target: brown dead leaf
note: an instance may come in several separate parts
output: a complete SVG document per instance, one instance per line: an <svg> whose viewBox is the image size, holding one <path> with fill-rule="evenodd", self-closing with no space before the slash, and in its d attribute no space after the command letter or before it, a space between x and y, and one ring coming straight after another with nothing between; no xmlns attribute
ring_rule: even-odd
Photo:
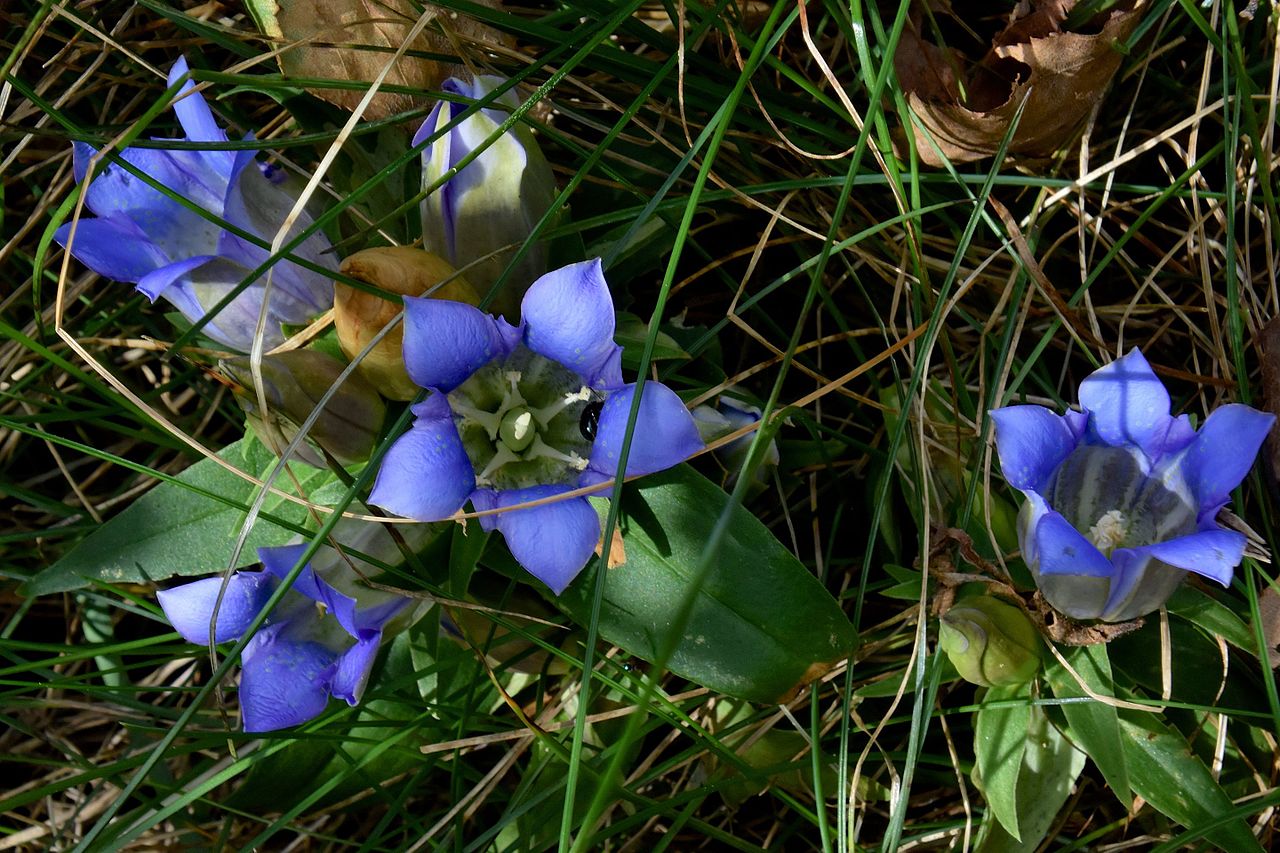
<svg viewBox="0 0 1280 853"><path fill-rule="evenodd" d="M1274 587L1268 586L1263 590L1259 600L1259 616L1265 641L1269 665L1274 669L1280 667L1280 596Z"/></svg>
<svg viewBox="0 0 1280 853"><path fill-rule="evenodd" d="M1261 373L1261 387L1263 398L1263 408L1274 414L1280 414L1280 317L1275 317L1262 328L1257 340ZM1268 463L1267 467L1273 489L1280 483L1280 440L1269 434L1264 446L1264 454Z"/></svg>
<svg viewBox="0 0 1280 853"><path fill-rule="evenodd" d="M420 14L411 0L248 0L247 5L262 32L271 37L300 44L285 49L277 58L285 76L372 83L415 26ZM363 117L374 120L430 103L425 91L439 88L444 79L463 71L462 67L405 53L387 75L383 84L421 90L423 94L378 93L366 109ZM436 9L440 22L431 22L407 50L456 56L458 49L453 40L509 45L510 38L470 18L446 9ZM308 93L348 110L354 109L366 92L362 90L307 87ZM479 0L483 5L499 9L502 0Z"/></svg>
<svg viewBox="0 0 1280 853"><path fill-rule="evenodd" d="M626 559L624 541L620 530L615 526L609 550L607 566L611 570L625 565ZM604 553L603 531L601 537L596 546L595 553L598 557Z"/></svg>
<svg viewBox="0 0 1280 853"><path fill-rule="evenodd" d="M1033 596L1031 606L1027 612L1040 628L1042 633L1058 644L1072 646L1084 646L1104 644L1141 628L1144 624L1143 618L1118 623L1080 622L1066 617L1051 606L1038 591Z"/></svg>
<svg viewBox="0 0 1280 853"><path fill-rule="evenodd" d="M921 161L932 166L942 165L929 136L952 163L971 162L996 153L1024 99L1026 104L1008 151L1037 158L1053 154L1075 133L1110 83L1123 57L1113 45L1128 37L1139 23L1147 0L1125 0L1090 25L1099 31L1088 33L1063 31L1062 25L1077 0L1023 0L1014 10L1008 25L992 37L989 50L976 62L956 49L933 44L918 7L900 41L895 57L895 68L911 109L928 133L912 124ZM934 2L931 7L938 18L955 15L950 4Z"/></svg>

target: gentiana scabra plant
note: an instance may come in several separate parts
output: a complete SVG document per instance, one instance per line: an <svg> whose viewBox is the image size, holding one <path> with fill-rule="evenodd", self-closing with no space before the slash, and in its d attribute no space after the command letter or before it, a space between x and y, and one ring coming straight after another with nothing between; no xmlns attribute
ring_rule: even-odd
<svg viewBox="0 0 1280 853"><path fill-rule="evenodd" d="M470 500L477 511L505 508L607 481L616 473L636 385L622 382L620 350L614 341L615 309L598 259L551 271L534 283L523 299L519 327L467 304L437 299L405 297L404 361L411 379L433 393L413 409L417 421L386 453L369 502L392 512L422 520L444 520ZM601 537L598 516L586 498L579 496L479 518L485 529L498 529L519 563L559 594L585 566ZM625 469L628 475L651 473L673 466L703 447L693 420L680 398L665 385L652 381L645 383Z"/></svg>
<svg viewBox="0 0 1280 853"><path fill-rule="evenodd" d="M332 696L354 706L361 698L389 624L398 617L408 617L413 600L361 584L353 566L368 574L377 574L376 567L353 555L355 551L382 560L395 560L398 552L389 535L377 524L358 523L360 530L352 534L353 523L340 525L351 551L341 555L328 546L320 548L242 652L239 695L245 732L269 731L301 724L321 714ZM228 580L219 605L222 577L211 577L160 591L157 596L167 619L185 640L207 646L216 605L215 642L234 641L243 635L284 578L290 573L307 548L301 544L258 549L264 570L235 572Z"/></svg>
<svg viewBox="0 0 1280 853"><path fill-rule="evenodd" d="M1218 524L1217 516L1250 468L1276 418L1238 403L1217 408L1196 431L1186 415L1171 417L1169 394L1136 348L1083 380L1079 389L1081 410L1060 415L1040 405L1018 405L991 411L996 430L996 445L1005 479L1027 497L1017 525L1022 553L1048 603L1072 619L1131 620L1159 609L1190 571L1228 586L1245 550L1245 536Z"/></svg>
<svg viewBox="0 0 1280 853"><path fill-rule="evenodd" d="M281 170L256 161L254 150L188 150L130 146L119 157L162 186L207 212L204 216L163 193L116 163L98 169L84 190L86 207L96 215L60 226L54 238L84 264L101 275L131 284L153 301L162 297L192 322L201 320L270 257L268 250L219 225L219 219L269 245L299 197ZM222 344L243 352L250 351L264 300L268 303L263 343L269 349L285 340L281 325L305 323L332 305L332 277L282 260L272 265L270 295L265 274L252 281L202 326L204 334ZM189 80L180 89L173 106L185 134L182 141L225 145L229 139ZM328 239L318 231L292 250L292 254L322 268L336 268ZM82 183L96 149L78 141L73 150L75 178ZM175 85L189 73L185 59L179 59L169 73L169 86ZM314 220L304 210L294 224L292 234L311 225Z"/></svg>
<svg viewBox="0 0 1280 853"><path fill-rule="evenodd" d="M489 141L520 103L511 88L486 107L477 111L437 138L422 151L423 187L431 187L475 150L481 150L475 158L426 197L422 204L424 248L448 260L484 296L498 282L517 250L551 206L557 193L551 169L528 128L518 123ZM412 143L417 145L441 132L474 102L483 99L506 82L500 77L480 76L470 82L450 77L440 88L461 101L440 101L420 128ZM494 296L489 309L514 322L523 292L548 269L548 249L541 239L530 246Z"/></svg>

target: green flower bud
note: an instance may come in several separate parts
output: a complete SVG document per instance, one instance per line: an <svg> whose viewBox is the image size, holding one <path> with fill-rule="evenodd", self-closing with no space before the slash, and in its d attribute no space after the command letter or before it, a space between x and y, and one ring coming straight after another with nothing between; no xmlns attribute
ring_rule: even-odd
<svg viewBox="0 0 1280 853"><path fill-rule="evenodd" d="M387 293L411 296L424 295L476 305L480 300L473 287L442 258L424 250L408 247L379 247L354 253L343 261L340 270L344 275L376 286ZM368 344L402 309L399 302L340 283L335 283L334 319L340 346L349 359L354 359ZM402 355L404 323L400 323L386 334L376 346L357 364L357 371L374 388L389 400L412 400L422 390L408 377Z"/></svg>
<svg viewBox="0 0 1280 853"><path fill-rule="evenodd" d="M1030 681L1040 668L1042 641L1028 616L1015 606L986 594L962 599L943 615L940 622L939 644L963 678L979 686L1010 686Z"/></svg>
<svg viewBox="0 0 1280 853"><path fill-rule="evenodd" d="M262 365L263 392L268 408L267 414L260 412L248 356L223 361L220 366L223 372L240 386L235 393L250 425L268 447L279 452L287 445L345 367L339 360L314 350L303 349L263 356ZM375 444L386 410L381 398L359 375L353 374L334 392L306 438L345 466L367 460ZM318 467L325 467L323 455L306 443L297 449L298 459Z"/></svg>

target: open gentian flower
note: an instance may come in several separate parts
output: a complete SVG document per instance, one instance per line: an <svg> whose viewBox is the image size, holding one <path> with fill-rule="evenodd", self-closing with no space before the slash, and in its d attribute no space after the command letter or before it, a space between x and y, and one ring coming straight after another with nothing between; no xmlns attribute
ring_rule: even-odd
<svg viewBox="0 0 1280 853"><path fill-rule="evenodd" d="M85 190L85 204L97 217L79 219L70 249L76 258L98 274L133 284L153 301L162 296L187 318L196 322L269 257L268 251L227 231L142 181L115 163L98 172ZM171 150L132 147L120 152L120 157L162 185L219 218L269 243L297 200L280 171L255 161L253 150ZM333 304L332 278L283 261L274 265L265 336L267 349L284 341L281 324L302 324ZM241 351L249 351L265 294L265 278L248 286L202 328L210 338ZM205 102L188 80L173 105L188 142L227 143L228 139ZM328 240L319 231L294 249L293 254L325 268L334 268ZM83 181L95 148L79 141L72 150L76 181ZM185 59L178 59L168 77L173 86L189 72ZM69 222L58 229L54 238L65 247L72 234ZM310 226L313 221L304 211L294 226L297 230Z"/></svg>
<svg viewBox="0 0 1280 853"><path fill-rule="evenodd" d="M375 568L350 554L342 555L325 546L302 571L287 594L246 646L241 657L240 699L245 732L264 732L301 724L322 713L331 695L355 706L364 691L388 622L408 609L411 599L356 584L350 562L376 573ZM258 549L265 570L236 572L230 578L220 607L214 637L220 643L240 638L282 580L290 572L307 547L301 544ZM213 611L224 579L213 576L157 593L166 617L182 637L193 644L208 644ZM388 548L366 536L356 549L364 553ZM389 543L391 538L377 524L364 527Z"/></svg>
<svg viewBox="0 0 1280 853"><path fill-rule="evenodd" d="M477 157L422 201L424 248L448 260L484 296L497 281L517 249L496 250L525 239L554 202L556 191L551 169L527 127L517 124L494 140ZM513 88L428 145L422 153L424 187L432 185L470 153L483 145L519 104ZM491 308L512 321L524 291L547 270L547 249L540 241L529 249L492 301ZM468 107L467 103L439 102L412 139L415 146L442 130ZM450 77L441 87L443 91L476 102L506 81L499 77L479 76L470 83Z"/></svg>
<svg viewBox="0 0 1280 853"><path fill-rule="evenodd" d="M416 423L387 451L369 501L389 511L421 520L441 520L460 510L468 498L478 511L508 507L606 481L615 475L636 386L621 382L620 349L614 342L614 309L599 259L554 270L538 279L523 298L520 326L514 327L467 304L436 299L405 297L404 358L411 379L434 393L414 409ZM515 559L558 594L586 565L600 538L599 518L586 498L578 497L480 518L483 528L502 532ZM652 380L645 384L625 470L628 475L651 473L676 464L703 447L692 418L676 393Z"/></svg>
<svg viewBox="0 0 1280 853"><path fill-rule="evenodd" d="M1196 432L1186 415L1171 417L1169 395L1140 352L1136 349L1085 378L1078 391L1082 410L1060 416L1042 406L1020 405L992 411L1003 477L1027 497L1018 524L1021 552L1048 603L1071 618L1124 621L1145 615L1161 607L1190 571L1228 585L1245 549L1245 536L1220 526L1215 518L1247 473L1275 417L1236 403L1215 410Z"/></svg>

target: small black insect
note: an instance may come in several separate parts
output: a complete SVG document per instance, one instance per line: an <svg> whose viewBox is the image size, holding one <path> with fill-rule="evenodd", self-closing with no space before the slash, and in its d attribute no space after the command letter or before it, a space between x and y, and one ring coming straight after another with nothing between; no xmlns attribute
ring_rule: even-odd
<svg viewBox="0 0 1280 853"><path fill-rule="evenodd" d="M579 426L582 436L589 441L594 441L598 429L599 419L603 406L603 400L591 400L584 408L581 414Z"/></svg>

